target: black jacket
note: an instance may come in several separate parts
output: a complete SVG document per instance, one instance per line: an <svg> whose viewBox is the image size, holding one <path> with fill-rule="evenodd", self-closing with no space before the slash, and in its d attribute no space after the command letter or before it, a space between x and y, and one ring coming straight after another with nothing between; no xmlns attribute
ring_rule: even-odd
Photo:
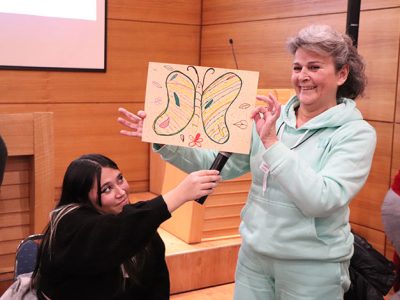
<svg viewBox="0 0 400 300"><path fill-rule="evenodd" d="M354 253L351 259L349 268L351 283L350 289L346 293L344 296L344 300L383 300L385 295L389 292L394 282L395 277L394 268L394 264L377 251L362 237L353 233L354 237Z"/></svg>
<svg viewBox="0 0 400 300"><path fill-rule="evenodd" d="M42 261L42 270L39 285L39 291L43 291L51 300L77 299L125 299L158 300L169 299L170 288L168 271L165 259L165 245L156 231L160 224L171 216L163 199L161 195L155 199L125 206L119 215L106 215L100 214L88 208L80 208L71 212L62 218L57 229L51 256L45 257ZM124 280L121 268L122 263L142 250L146 245L149 250L148 258L145 262L144 271L137 276L141 279L139 284L133 284L128 280Z"/></svg>

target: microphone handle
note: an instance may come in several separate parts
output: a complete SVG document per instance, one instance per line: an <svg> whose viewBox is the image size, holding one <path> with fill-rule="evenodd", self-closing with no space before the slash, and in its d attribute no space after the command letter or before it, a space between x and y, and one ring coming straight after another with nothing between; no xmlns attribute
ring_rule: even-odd
<svg viewBox="0 0 400 300"><path fill-rule="evenodd" d="M232 153L228 152L219 152L217 156L212 164L210 168L210 170L217 170L221 172L221 171ZM205 200L207 199L208 195L205 195L200 198L195 200L197 202L200 204L204 204Z"/></svg>

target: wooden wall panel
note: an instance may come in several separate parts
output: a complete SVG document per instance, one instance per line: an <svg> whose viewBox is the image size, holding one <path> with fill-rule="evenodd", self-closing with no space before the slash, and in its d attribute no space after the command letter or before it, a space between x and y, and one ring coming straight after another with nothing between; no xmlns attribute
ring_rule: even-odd
<svg viewBox="0 0 400 300"><path fill-rule="evenodd" d="M140 102L144 101L147 76L148 61L154 61L189 64L197 64L199 56L199 41L200 27L191 25L162 24L131 22L116 20L109 20L108 25L107 73L79 72L45 72L0 70L0 103L67 103L76 102L81 103L120 102L125 101Z"/></svg>
<svg viewBox="0 0 400 300"><path fill-rule="evenodd" d="M7 136L6 144L12 144L16 145L14 151L14 155L31 155L34 151L34 134L32 125L33 119L32 114L21 116L20 122L13 122L14 126L8 126L9 123L12 122L13 118L12 116L6 116L2 115L0 122L0 131L3 138Z"/></svg>
<svg viewBox="0 0 400 300"><path fill-rule="evenodd" d="M340 30L345 31L346 14L337 14L335 15L301 17L288 20L286 19L276 19L253 22L227 24L208 26L203 26L202 33L201 64L207 66L212 66L224 68L235 68L235 64L229 40L231 37L234 42L234 46L239 69L256 71L260 72L258 88L291 88L290 77L291 71L292 57L286 49L285 45L287 38L293 35L302 27L313 22L323 22L331 25Z"/></svg>
<svg viewBox="0 0 400 300"><path fill-rule="evenodd" d="M25 211L18 210L18 205L23 205L17 200L24 199L26 204L26 198L30 198L29 202L30 216L29 221L22 224L30 224L32 232L37 232L41 231L47 222L49 213L52 207L52 201L54 198L54 158L52 113L39 113L18 114L0 114L0 132L7 146L9 160L8 158L6 169L6 176L2 190L0 194L2 200L7 201L0 204L4 210L0 211L2 221L1 226L12 226L10 219L14 221L21 217L17 213L23 214L26 220ZM35 185L30 188L30 181Z"/></svg>
<svg viewBox="0 0 400 300"><path fill-rule="evenodd" d="M58 163L56 170L56 186L60 187L65 170L70 161L85 153L91 153L95 152L104 154L115 160L130 183L137 183L136 187L142 190L148 190L148 156L146 155L148 148L148 144L142 142L137 138L129 138L119 134L119 130L123 128L115 121L119 115L116 109L121 105L115 104L99 104L94 105L86 104L77 105L72 104L53 105L51 109L54 113L55 117L55 135L57 139L55 150ZM141 104L128 105L122 104L127 108L135 111L141 108ZM76 119L73 123L69 120Z"/></svg>
<svg viewBox="0 0 400 300"><path fill-rule="evenodd" d="M366 72L368 79L368 84L365 96L358 104L366 119L393 122L395 109L399 50L400 22L400 8L361 12L360 21L359 46L360 53L364 58L366 62ZM381 26L382 20L385 20L385 26Z"/></svg>
<svg viewBox="0 0 400 300"><path fill-rule="evenodd" d="M348 1L344 0L329 1L321 0L298 0L292 1L270 0L203 0L203 25L230 23L235 23L264 20L269 19L277 19L294 18L304 16L324 15L328 14L345 13L347 10L347 5ZM361 10L377 9L399 7L400 5L398 0L363 0L361 3Z"/></svg>
<svg viewBox="0 0 400 300"><path fill-rule="evenodd" d="M204 220L203 231L219 230L235 228L238 228L240 221L240 220L239 216L232 216L234 217L216 218L212 218Z"/></svg>
<svg viewBox="0 0 400 300"><path fill-rule="evenodd" d="M0 283L2 278L6 279L4 280L9 280L11 285L15 261L15 252L20 241L24 238L30 234L29 224L24 225L4 227L0 227ZM0 290L0 296L2 291Z"/></svg>
<svg viewBox="0 0 400 300"><path fill-rule="evenodd" d="M15 240L21 240L30 234L30 229L28 225L24 225L26 226L14 227L10 227L0 228L0 241Z"/></svg>
<svg viewBox="0 0 400 300"><path fill-rule="evenodd" d="M28 183L29 181L29 170L12 170L14 171L9 171L6 178L3 179L3 185L13 184L24 183ZM10 162L12 158L11 157L9 162L8 160L8 164L12 163Z"/></svg>
<svg viewBox="0 0 400 300"><path fill-rule="evenodd" d="M33 113L34 148L34 152L32 154L32 171L30 174L32 185L30 196L31 224L31 229L33 233L42 232L48 222L49 214L53 208L54 190L49 187L55 187L54 178L54 140L53 113Z"/></svg>
<svg viewBox="0 0 400 300"><path fill-rule="evenodd" d="M400 76L398 76L397 81L397 89L396 106L396 110L395 121L396 123L400 123ZM399 54L398 65L399 71L400 69L400 56Z"/></svg>
<svg viewBox="0 0 400 300"><path fill-rule="evenodd" d="M120 19L150 22L171 23L201 25L201 1L199 0L194 1L178 0L173 1L153 0L139 1L141 0L109 0L108 11L108 19Z"/></svg>
<svg viewBox="0 0 400 300"><path fill-rule="evenodd" d="M396 7L400 7L400 3L399 0L362 0L361 3L361 10L374 9L391 8Z"/></svg>
<svg viewBox="0 0 400 300"><path fill-rule="evenodd" d="M29 183L20 183L22 184L14 185L6 185L2 186L1 191L1 199L3 200L25 198L29 197L30 193L30 190Z"/></svg>
<svg viewBox="0 0 400 300"><path fill-rule="evenodd" d="M380 122L371 122L369 123L375 127L377 135L377 144L370 174L364 187L351 203L350 208L350 219L352 223L360 225L377 230L383 231L383 227L381 219L381 205L384 197L389 187L390 181L391 156L393 129L392 124Z"/></svg>
<svg viewBox="0 0 400 300"><path fill-rule="evenodd" d="M20 210L27 211L29 211L30 206L29 202L29 198L16 198L18 199L13 199L9 200L3 199L0 202L0 212L3 213L12 213L16 212Z"/></svg>
<svg viewBox="0 0 400 300"><path fill-rule="evenodd" d="M0 214L0 227L14 226L29 225L30 223L30 213L28 212L19 212L17 213L10 213Z"/></svg>
<svg viewBox="0 0 400 300"><path fill-rule="evenodd" d="M280 88L291 87L290 79L291 65L292 58L288 53L285 47L285 43L288 37L296 33L298 29L310 23L324 23L329 24L340 30L345 31L346 14L335 14L337 15L316 16L291 19L289 23L287 19L277 19L257 22L239 23L205 26L202 30L202 52L201 61L202 65L235 68L235 63L231 51L231 46L228 41L233 38L237 61L240 69L260 71L259 88L274 87ZM396 96L397 72L399 48L400 22L400 9L385 9L381 10L362 12L360 18L362 23L359 36L359 52L364 56L367 65L366 72L369 79L365 97L359 102L359 106L365 117L370 120L393 121ZM382 19L388 20L388 26L384 27L379 25Z"/></svg>
<svg viewBox="0 0 400 300"><path fill-rule="evenodd" d="M15 251L20 241L30 233L31 219L30 203L29 199L30 193L30 178L29 174L31 171L30 156L10 156L7 162L3 183L0 189L0 274L10 272L13 270L15 258Z"/></svg>
<svg viewBox="0 0 400 300"><path fill-rule="evenodd" d="M103 74L93 74L87 73L79 74L79 80L67 73L58 72L52 73L49 79L50 91L50 97L58 102L119 102L123 101L144 102L147 76L148 62L153 61L188 64L198 63L199 40L200 26L195 26L130 22L115 20L109 20L109 27L107 72Z"/></svg>
<svg viewBox="0 0 400 300"><path fill-rule="evenodd" d="M270 19L280 19L307 16L319 15L337 13L344 13L347 9L347 0L328 1L320 0L302 0L292 1L270 0L203 0L203 25L227 23L234 23L256 21Z"/></svg>
<svg viewBox="0 0 400 300"><path fill-rule="evenodd" d="M8 255L11 253L15 253L16 248L17 250L18 245L20 242L20 240L14 240L12 241L5 241L0 243L0 257L4 255Z"/></svg>
<svg viewBox="0 0 400 300"><path fill-rule="evenodd" d="M210 205L208 205L206 211L205 209L204 218L207 219L226 218L228 217L239 216L241 211L243 207L243 203L234 204L230 205L213 205L213 203Z"/></svg>
<svg viewBox="0 0 400 300"><path fill-rule="evenodd" d="M208 207L235 205L240 205L240 204L244 205L247 199L248 191L250 186L250 182L248 182L248 188L246 188L241 191L234 191L236 192L222 194L222 193L218 194L214 194L210 195L204 205L205 205L206 209ZM221 185L222 185L228 182L222 182Z"/></svg>
<svg viewBox="0 0 400 300"><path fill-rule="evenodd" d="M393 146L392 164L391 175L392 179L391 182L393 182L394 178L394 177L400 169L400 124L395 124L394 127Z"/></svg>
<svg viewBox="0 0 400 300"><path fill-rule="evenodd" d="M7 146L8 157L5 172L4 181L0 191L0 281L12 283L16 245L29 234L41 232L47 223L50 211L53 207L54 191L54 172L53 113L35 112L23 114L0 114L0 132ZM5 285L1 284L0 288Z"/></svg>
<svg viewBox="0 0 400 300"><path fill-rule="evenodd" d="M18 102L25 103L44 102L48 101L47 84L50 72L40 71L27 71L5 70L0 70L0 105L6 103L14 103Z"/></svg>
<svg viewBox="0 0 400 300"><path fill-rule="evenodd" d="M247 199L247 196L250 185L250 180L246 179L241 180L231 181L226 181L220 184L214 194L210 195L204 205L204 221L202 225L202 233L201 235L202 241L212 238L225 238L239 235L240 213Z"/></svg>
<svg viewBox="0 0 400 300"><path fill-rule="evenodd" d="M54 125L55 177L55 187L60 188L63 176L68 165L72 160L85 153L91 153L95 152L104 154L115 160L130 183L132 191L143 191L148 190L149 163L148 156L148 144L142 142L137 138L130 138L119 134L119 130L122 128L116 120L119 115L117 108L123 106L133 111L136 111L143 108L143 103L105 103L89 104L91 103L77 104L72 103L70 104L52 104L42 105L38 104L24 105L0 105L4 113L15 113L35 111L41 110L54 112Z"/></svg>

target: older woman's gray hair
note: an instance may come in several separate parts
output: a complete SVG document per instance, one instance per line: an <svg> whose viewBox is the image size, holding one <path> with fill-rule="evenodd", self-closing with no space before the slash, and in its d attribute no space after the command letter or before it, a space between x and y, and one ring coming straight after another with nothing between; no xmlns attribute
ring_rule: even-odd
<svg viewBox="0 0 400 300"><path fill-rule="evenodd" d="M300 30L296 36L290 38L287 43L287 48L293 56L299 48L318 53L321 55L328 55L332 57L337 73L347 64L349 68L349 74L347 79L343 85L339 86L337 93L337 98L344 97L354 99L360 95L362 96L366 85L365 65L362 57L358 54L357 49L353 44L352 39L347 35L339 32L330 26L313 24Z"/></svg>

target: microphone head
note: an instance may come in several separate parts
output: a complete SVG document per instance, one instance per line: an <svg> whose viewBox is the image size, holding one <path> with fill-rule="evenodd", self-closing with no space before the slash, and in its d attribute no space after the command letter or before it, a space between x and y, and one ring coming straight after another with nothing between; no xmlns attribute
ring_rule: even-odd
<svg viewBox="0 0 400 300"><path fill-rule="evenodd" d="M229 42L231 46L232 53L236 67L236 69L239 69L238 66L236 58L235 53L233 42L233 39L231 38L229 38Z"/></svg>

